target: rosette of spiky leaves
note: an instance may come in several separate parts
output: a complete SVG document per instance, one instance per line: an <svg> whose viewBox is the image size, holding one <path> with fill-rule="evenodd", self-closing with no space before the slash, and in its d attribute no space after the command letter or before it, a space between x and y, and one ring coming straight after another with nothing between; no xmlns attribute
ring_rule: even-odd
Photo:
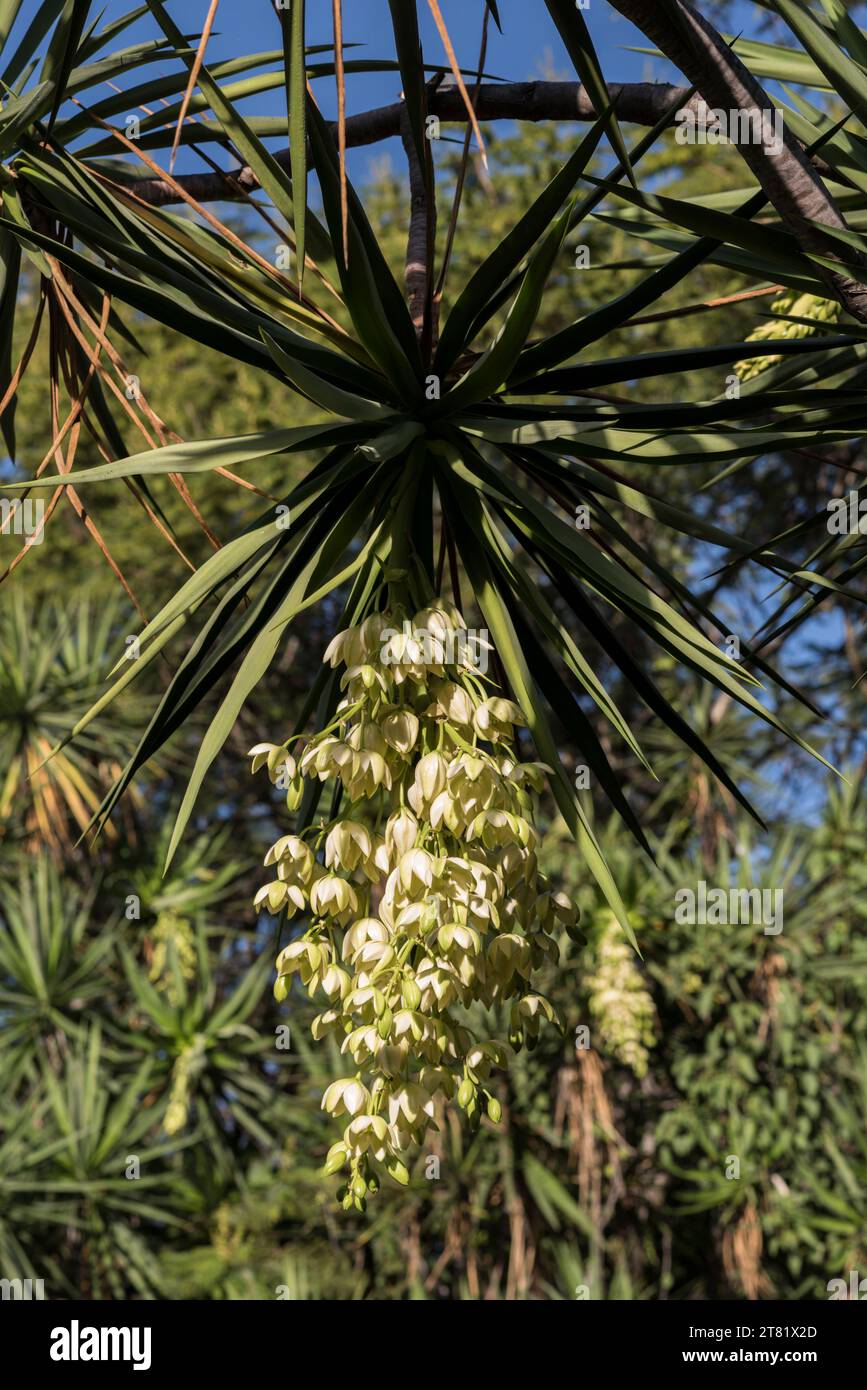
<svg viewBox="0 0 867 1390"><path fill-rule="evenodd" d="M132 848L121 844L112 859L112 872L117 872L121 896L134 895L138 919L145 921L157 914L171 913L194 918L216 928L232 918L243 889L239 881L246 867L243 857L232 853L232 831L227 828L209 828L187 839L180 849L169 871L165 873L165 860L171 833L172 815L170 806L160 820L156 832L146 837L136 836L145 842Z"/></svg>
<svg viewBox="0 0 867 1390"><path fill-rule="evenodd" d="M167 947L164 978L155 986L130 949L121 949L122 960L132 997L132 1008L122 1027L111 1029L118 1040L151 1058L167 1102L162 1122L166 1134L177 1135L194 1125L215 1144L221 1143L219 1113L231 1114L233 1122L261 1142L269 1142L259 1118L273 1091L253 1062L264 1057L273 1045L250 1021L260 1003L269 965L265 953L251 963L227 998L220 997L220 983L216 975L217 962L209 952L205 930L199 922L194 931L195 967L187 970L174 943Z"/></svg>
<svg viewBox="0 0 867 1390"><path fill-rule="evenodd" d="M0 1003L4 1016L5 1049L25 1066L33 1048L42 1046L47 1029L61 1029L74 1035L84 1010L104 993L106 962L116 946L116 921L102 924L98 932L92 931L91 920L95 890L81 891L63 879L55 862L45 858L20 860L17 877L0 876Z"/></svg>
<svg viewBox="0 0 867 1390"><path fill-rule="evenodd" d="M648 406L623 399L622 388L679 371L728 366L762 352L761 344L714 342L696 350L599 357L601 339L645 314L698 265L732 247L751 253L737 263L751 277L822 292L812 264L788 234L755 222L765 197L751 192L738 213L692 208L689 238L617 298L539 341L533 330L548 278L571 261L570 245L605 199L617 195L669 216L672 207L621 182L655 144L669 118L641 137L604 180L591 179L588 166L607 128L617 151L621 140L607 110L454 300L437 343L429 311L419 336L332 136L299 78L303 32L293 25L285 48L293 182L207 62L197 68L199 121L181 133L190 142L215 134L249 166L275 207L272 221L297 252L303 235L310 253L288 277L211 213L192 203L185 218L136 199L133 162L152 158L115 129L97 149L69 151L86 111L56 122L48 142L17 126L10 195L24 185L40 225L5 212L2 229L39 262L90 344L95 335L63 288L74 282L94 307L105 294L278 377L287 387L287 420L294 391L323 412L325 423L304 428L283 425L244 437L170 444L64 477L73 487L255 467L258 461L314 451L321 456L305 479L213 555L141 631L141 659L126 666L93 711L100 711L185 633L192 639L138 746L96 817L102 824L136 774L223 677L232 681L203 741L169 849L173 853L211 763L298 613L332 594L342 599L344 624L356 624L374 611L381 567L393 563L422 572L435 592L435 517L457 580L462 566L497 650L508 692L524 711L560 808L618 918L624 911L583 806L557 755L557 725L570 727L598 787L643 843L642 833L588 711L595 704L628 758L643 759L638 741L585 653L589 638L650 708L742 800L742 794L679 709L659 692L631 632L779 728L777 717L761 697L759 678L780 679L744 639L740 664L721 653L716 635L728 628L629 528L637 516L766 567L801 593L815 577L753 538L731 535L696 513L672 506L651 479L671 466L734 466L772 451L850 438L863 418L863 392L838 383L839 372L864 356L856 333L780 342L785 361L740 394ZM415 6L391 5L396 53L427 198L435 197ZM582 78L599 89L599 69L581 16L569 6L548 4ZM325 675L302 713L324 727L334 715L338 689ZM198 59L157 0L148 5L188 74ZM320 224L306 208L307 148L325 216ZM175 141L159 112L148 135L154 148ZM833 397L804 388L830 379ZM50 231L62 223L76 243ZM125 157L106 164L109 147Z"/></svg>
<svg viewBox="0 0 867 1390"><path fill-rule="evenodd" d="M182 1188L170 1162L171 1152L179 1147L179 1140L170 1145L157 1129L158 1108L154 1103L152 1062L148 1058L132 1073L116 1078L99 1024L93 1024L64 1051L60 1062L42 1061L45 1104L37 1097L44 1125L53 1142L27 1155L33 1168L8 1184L18 1212L29 1204L48 1213L52 1205L70 1203L70 1223L82 1232L93 1296L121 1297L125 1281L146 1296L153 1297L159 1284L155 1263L143 1239L145 1232L183 1227ZM141 1164L133 1182L130 1164ZM46 1155L52 1160L43 1168Z"/></svg>
<svg viewBox="0 0 867 1390"><path fill-rule="evenodd" d="M96 718L84 738L51 759L49 755L92 704L109 663L109 655L122 632L122 607L119 601L102 602L79 597L63 607L55 600L29 601L18 586L0 614L0 760L3 770L0 780L0 833L12 840L22 837L28 846L60 854L88 825L105 791L134 744L130 724L117 716Z"/></svg>

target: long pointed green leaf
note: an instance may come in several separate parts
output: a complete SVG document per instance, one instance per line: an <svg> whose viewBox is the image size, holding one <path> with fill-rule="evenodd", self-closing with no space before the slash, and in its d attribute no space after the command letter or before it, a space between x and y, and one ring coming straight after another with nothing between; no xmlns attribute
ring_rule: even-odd
<svg viewBox="0 0 867 1390"><path fill-rule="evenodd" d="M468 334L483 307L512 273L543 234L585 170L596 149L603 130L602 122L597 122L581 142L562 168L500 244L473 274L447 317L435 360L436 369L444 374L468 343Z"/></svg>
<svg viewBox="0 0 867 1390"><path fill-rule="evenodd" d="M571 0L546 0L546 5L572 61L593 102L597 115L605 121L611 143L618 157L623 164L631 181L635 182L627 149L614 112L610 109L608 88L601 69L586 22L581 12Z"/></svg>
<svg viewBox="0 0 867 1390"><path fill-rule="evenodd" d="M304 43L305 33L305 0L290 0L290 10L277 8L282 31L289 142L294 205L294 216L299 292L303 283L306 252L307 194L306 72Z"/></svg>
<svg viewBox="0 0 867 1390"><path fill-rule="evenodd" d="M462 559L514 693L521 706L540 756L553 769L551 789L560 810L605 898L632 944L637 945L621 896L584 811L564 770L551 732L544 715L538 690L526 664L514 626L494 584L488 560L479 541L481 520L477 498L471 488L463 487L456 495L451 515L458 528L458 542ZM450 490L452 484L443 478L440 485Z"/></svg>

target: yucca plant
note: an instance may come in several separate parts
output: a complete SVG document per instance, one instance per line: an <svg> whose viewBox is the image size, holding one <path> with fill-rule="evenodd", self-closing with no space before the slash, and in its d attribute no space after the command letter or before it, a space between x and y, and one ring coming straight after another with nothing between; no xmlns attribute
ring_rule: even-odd
<svg viewBox="0 0 867 1390"><path fill-rule="evenodd" d="M19 586L0 616L0 756L4 772L0 789L0 836L23 831L26 844L60 855L88 828L105 786L117 773L126 748L130 748L130 726L119 711L115 718L95 721L85 739L51 757L77 719L92 705L118 635L123 605L115 600L99 605L82 595L63 607L51 599L39 604L27 600Z"/></svg>
<svg viewBox="0 0 867 1390"><path fill-rule="evenodd" d="M24 1063L35 1044L59 1029L75 1034L84 1012L104 989L107 959L116 947L115 923L103 923L98 935L88 931L96 891L73 891L52 862L41 859L38 863L21 865L17 882L0 877L0 998L7 1047Z"/></svg>
<svg viewBox="0 0 867 1390"><path fill-rule="evenodd" d="M155 1291L155 1268L139 1233L156 1222L162 1229L183 1227L180 1194L166 1161L171 1148L164 1136L153 1142L147 1062L117 1086L109 1080L99 1026L94 1025L71 1043L59 1038L60 1054L43 1060L41 1084L30 1092L32 1102L17 1115L4 1115L4 1146L0 1148L3 1252L11 1271L35 1269L57 1289L76 1290L69 1278L69 1262L57 1257L64 1240L77 1251L82 1291L91 1297L120 1297L129 1286L148 1298Z"/></svg>
<svg viewBox="0 0 867 1390"><path fill-rule="evenodd" d="M756 109L766 94L725 42L681 0L618 4L680 63L693 86L656 105L647 133L628 147L581 13L564 0L544 4L582 81L591 130L444 309L448 250L436 269L436 173L428 121L437 100L421 50L418 6L392 0L393 65L404 87L400 123L413 193L404 294L346 172L345 56L337 5L332 62L311 62L302 0L281 11L282 49L210 70L205 58L211 19L194 45L157 0L147 2L160 33L148 45L102 54L131 16L96 34L84 3L50 7L1 74L10 94L0 124L7 319L23 251L42 275L34 334L46 304L52 341L52 450L19 490L51 486L50 505L104 482L123 480L167 542L173 539L150 484L165 475L194 511L186 477L213 470L237 482L261 460L316 454L307 475L202 564L138 634L133 662L120 655L110 687L66 732L54 757L92 732L114 700L186 637L168 688L92 822L105 826L123 791L225 676L232 681L201 743L167 851L172 860L211 765L300 612L329 602L342 638L330 654L348 669L321 672L296 723L258 751L287 794L296 825L270 852L279 874L260 897L272 912L309 911L313 926L281 956L281 977L297 966L311 991L322 985L328 1004L316 1027L344 1029L357 1067L373 1061L374 1083L347 1076L327 1100L352 1118L330 1161L350 1162L348 1205L378 1183L370 1158L406 1181L400 1150L422 1137L439 1090L479 1116L479 1087L506 1056L503 1039L474 1037L449 1008L513 997L512 1042L533 1041L547 1006L531 977L556 950L552 928L575 917L536 874L533 786L542 771L587 870L633 941L623 900L558 745L558 726L569 728L594 782L645 850L649 842L587 709L595 704L628 759L647 767L646 754L585 649L592 640L638 698L746 806L745 793L675 703L660 692L644 652L652 649L813 751L762 698L760 678L804 701L743 636L740 662L720 648L727 624L630 529L638 519L764 569L785 587L768 641L835 593L857 598L857 537L794 560L788 550L809 528L776 539L735 535L665 498L664 470L714 465L728 472L769 453L849 441L863 425L863 251L857 225L860 144L830 112L794 118L772 179L765 150L743 149L752 177L741 195L678 201L640 189L641 162L695 95ZM665 311L665 295L709 259L738 270L760 292L780 286L840 303L850 317L838 327L809 317L810 333L777 338L771 364L741 390L642 405L622 393L678 371L717 371L768 356L764 340L710 341L693 350L606 356L603 341ZM286 386L287 418L266 431L221 440L177 441L138 387L129 399L113 314L121 303L269 373ZM620 295L551 335L534 336L547 283L602 207L630 208L622 225L673 252ZM197 184L172 172L176 148L217 140L242 161L239 175L213 174L207 188L245 199L291 253L272 262L204 204ZM827 78L860 112L861 41L838 15L819 23L798 0L774 3ZM128 134L110 123L132 98L88 98L93 83L171 54L179 74L140 83L135 101L181 97ZM238 98L285 81L289 153L278 159L263 142L276 131L240 113ZM493 650L487 682L440 649L476 615ZM453 105L481 141L477 113L435 0L429 0L454 79ZM337 72L342 105L336 131L323 119L307 80ZM104 393L111 392L148 446L130 457ZM80 429L91 430L107 462L82 472L73 467ZM301 397L325 418L318 424L292 425L293 400ZM614 165L602 180L589 172L605 137ZM57 17L38 79L26 64ZM323 220L307 204L309 174L316 175ZM401 646L382 645L386 628L407 624ZM269 70L236 86L224 79L263 64ZM418 655L419 632L435 644L434 659ZM164 1033L186 1034L152 1007ZM319 810L324 783L332 790L330 815ZM300 759L294 740L315 729ZM151 153L171 148L168 170Z"/></svg>
<svg viewBox="0 0 867 1390"><path fill-rule="evenodd" d="M267 956L260 955L227 998L220 1002L202 927L191 935L192 957L189 961L179 948L178 935L168 938L164 968L149 979L127 949L121 954L135 1008L128 1023L133 1029L148 1028L145 1037L133 1039L128 1031L116 1031L117 1039L151 1054L157 1067L171 1074L167 1108L162 1127L169 1136L185 1131L194 1114L197 1094L201 1094L200 1120L215 1133L215 1110L225 1108L236 1123L261 1138L265 1132L256 1115L269 1099L269 1087L248 1063L249 1058L262 1055L271 1044L247 1022L260 1001L268 969Z"/></svg>

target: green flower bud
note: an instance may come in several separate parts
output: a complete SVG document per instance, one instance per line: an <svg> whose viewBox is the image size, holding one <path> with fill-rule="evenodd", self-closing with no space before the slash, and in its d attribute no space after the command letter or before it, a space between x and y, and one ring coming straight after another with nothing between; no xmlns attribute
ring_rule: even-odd
<svg viewBox="0 0 867 1390"><path fill-rule="evenodd" d="M413 1010L417 1010L421 1002L421 991L415 980L409 977L405 977L402 983L401 989L402 997L408 1009Z"/></svg>
<svg viewBox="0 0 867 1390"><path fill-rule="evenodd" d="M469 1078L465 1078L462 1082L458 1089L457 1096L457 1102L462 1109L467 1109L471 1102L475 1096L475 1087L473 1083Z"/></svg>
<svg viewBox="0 0 867 1390"><path fill-rule="evenodd" d="M399 1183L404 1186L408 1184L410 1180L410 1174L405 1164L400 1159L394 1159L387 1164L387 1171L392 1178Z"/></svg>
<svg viewBox="0 0 867 1390"><path fill-rule="evenodd" d="M331 1176L345 1165L347 1154L346 1149L341 1146L336 1146L330 1150L323 1168L323 1172L325 1176Z"/></svg>

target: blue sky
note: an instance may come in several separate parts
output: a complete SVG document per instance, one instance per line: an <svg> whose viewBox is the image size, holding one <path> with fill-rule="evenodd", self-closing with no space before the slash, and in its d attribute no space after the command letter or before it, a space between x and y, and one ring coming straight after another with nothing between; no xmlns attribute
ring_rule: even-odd
<svg viewBox="0 0 867 1390"><path fill-rule="evenodd" d="M490 23L487 71L515 82L554 73L567 77L573 69L541 0L498 0L504 29L502 36ZM674 69L665 61L626 51L630 45L646 44L646 40L604 0L590 0L585 15L608 80L678 80ZM208 50L208 61L280 47L279 26L269 0L222 0ZM351 56L394 57L387 0L343 0L345 40L363 45ZM441 8L462 66L475 67L478 56L484 0L441 0ZM396 73L356 76L350 83L348 109L352 112L396 101L401 87ZM308 43L330 42L332 32L330 0L307 0ZM169 0L170 13L186 32L198 33L207 10L207 0ZM380 160L384 152L403 160L397 141L350 153L350 175L362 181L373 160ZM418 5L426 60L445 63L445 55L426 2ZM247 109L261 115L281 115L286 107L281 89L257 95ZM755 6L736 0L730 7L731 25L747 35L755 29ZM333 78L316 82L316 97L327 116L336 115ZM148 16L131 28L116 47L156 34L157 22ZM134 0L108 0L104 7L105 20L116 18L133 8ZM25 0L15 32L23 30L39 9L39 0ZM190 170L203 167L193 154L184 154L178 167ZM161 69L154 64L148 71L154 75ZM98 0L92 14L100 13Z"/></svg>

